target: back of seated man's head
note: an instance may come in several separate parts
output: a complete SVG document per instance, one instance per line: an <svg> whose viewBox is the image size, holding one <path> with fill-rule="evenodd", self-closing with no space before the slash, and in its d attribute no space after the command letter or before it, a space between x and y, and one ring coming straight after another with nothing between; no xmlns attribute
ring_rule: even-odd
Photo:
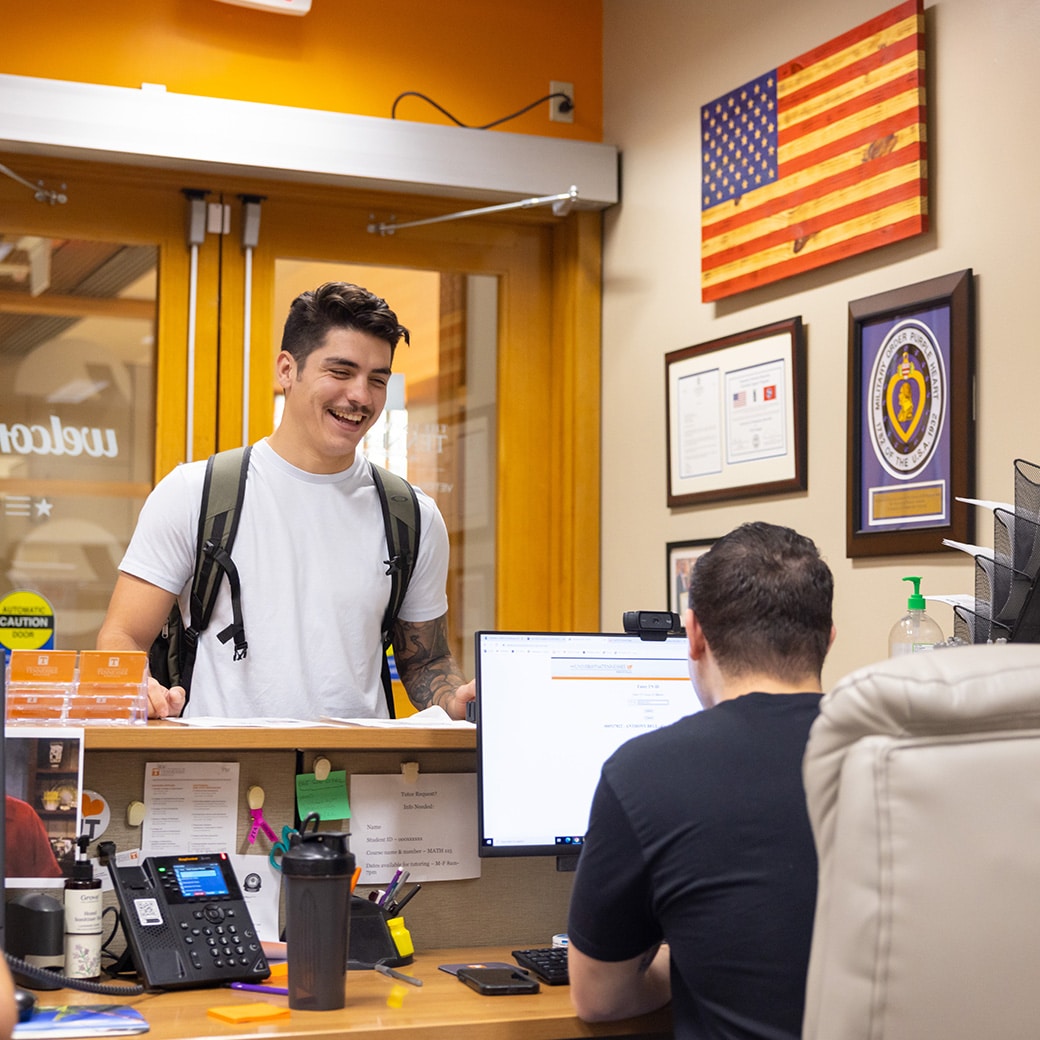
<svg viewBox="0 0 1040 1040"><path fill-rule="evenodd" d="M809 676L819 677L830 642L832 626L833 577L812 540L788 528L759 521L742 525L716 542L709 551L697 559L689 584L690 603L720 670L730 675L767 674L794 684Z"/></svg>

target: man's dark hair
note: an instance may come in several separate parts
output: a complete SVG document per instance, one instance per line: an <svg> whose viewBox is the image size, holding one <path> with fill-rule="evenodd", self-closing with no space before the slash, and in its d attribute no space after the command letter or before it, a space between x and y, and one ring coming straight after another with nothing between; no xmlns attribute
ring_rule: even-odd
<svg viewBox="0 0 1040 1040"><path fill-rule="evenodd" d="M391 349L391 362L398 342L402 338L409 343L409 331L399 323L396 315L382 298L359 286L343 282L331 282L300 294L292 303L284 326L281 349L292 355L301 368L310 353L322 345L327 334L333 328L356 330L386 341Z"/></svg>
<svg viewBox="0 0 1040 1040"><path fill-rule="evenodd" d="M795 683L809 676L819 677L828 648L832 622L833 577L812 540L791 529L762 522L745 523L716 542L709 551L697 559L689 585L690 603L721 671L731 675L762 673Z"/></svg>

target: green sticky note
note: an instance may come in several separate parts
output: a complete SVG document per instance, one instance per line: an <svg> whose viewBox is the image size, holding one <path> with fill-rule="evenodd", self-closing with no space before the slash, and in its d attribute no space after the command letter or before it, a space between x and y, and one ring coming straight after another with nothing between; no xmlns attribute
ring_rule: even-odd
<svg viewBox="0 0 1040 1040"><path fill-rule="evenodd" d="M314 773L296 775L297 810L300 820L305 819L311 813L317 813L322 821L350 819L351 814L347 790L345 770L331 771L325 780L317 780Z"/></svg>

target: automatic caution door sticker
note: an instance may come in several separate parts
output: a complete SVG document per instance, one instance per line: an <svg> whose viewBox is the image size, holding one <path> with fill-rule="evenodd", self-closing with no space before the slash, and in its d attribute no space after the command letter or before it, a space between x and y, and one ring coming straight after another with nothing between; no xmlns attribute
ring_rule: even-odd
<svg viewBox="0 0 1040 1040"><path fill-rule="evenodd" d="M0 601L0 645L9 650L53 649L55 623L53 607L40 593L26 590L19 590L7 594Z"/></svg>

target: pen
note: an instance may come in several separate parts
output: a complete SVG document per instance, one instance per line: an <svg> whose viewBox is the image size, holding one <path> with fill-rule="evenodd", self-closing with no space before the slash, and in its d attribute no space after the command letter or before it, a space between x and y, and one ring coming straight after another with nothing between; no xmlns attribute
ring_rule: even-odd
<svg viewBox="0 0 1040 1040"><path fill-rule="evenodd" d="M351 882L350 891L352 894L355 889L362 872L362 868L359 866L354 869Z"/></svg>
<svg viewBox="0 0 1040 1040"><path fill-rule="evenodd" d="M403 908L414 896L422 887L421 883L416 883L403 897L399 902L395 902L388 911L396 916L400 913Z"/></svg>
<svg viewBox="0 0 1040 1040"><path fill-rule="evenodd" d="M288 988L282 987L248 983L242 982L232 982L228 984L229 988L254 992L288 995Z"/></svg>
<svg viewBox="0 0 1040 1040"><path fill-rule="evenodd" d="M374 967L376 971L393 978L410 984L419 987L423 985L422 979L403 973L381 963L376 963Z"/></svg>
<svg viewBox="0 0 1040 1040"><path fill-rule="evenodd" d="M390 882L386 887L382 895L377 902L377 905L382 906L385 904L396 883L399 879L403 871L403 867L398 867L393 876Z"/></svg>
<svg viewBox="0 0 1040 1040"><path fill-rule="evenodd" d="M392 904L396 899L397 894L402 888L410 876L410 871L406 870L402 870L399 877L394 881L387 894L387 903Z"/></svg>

